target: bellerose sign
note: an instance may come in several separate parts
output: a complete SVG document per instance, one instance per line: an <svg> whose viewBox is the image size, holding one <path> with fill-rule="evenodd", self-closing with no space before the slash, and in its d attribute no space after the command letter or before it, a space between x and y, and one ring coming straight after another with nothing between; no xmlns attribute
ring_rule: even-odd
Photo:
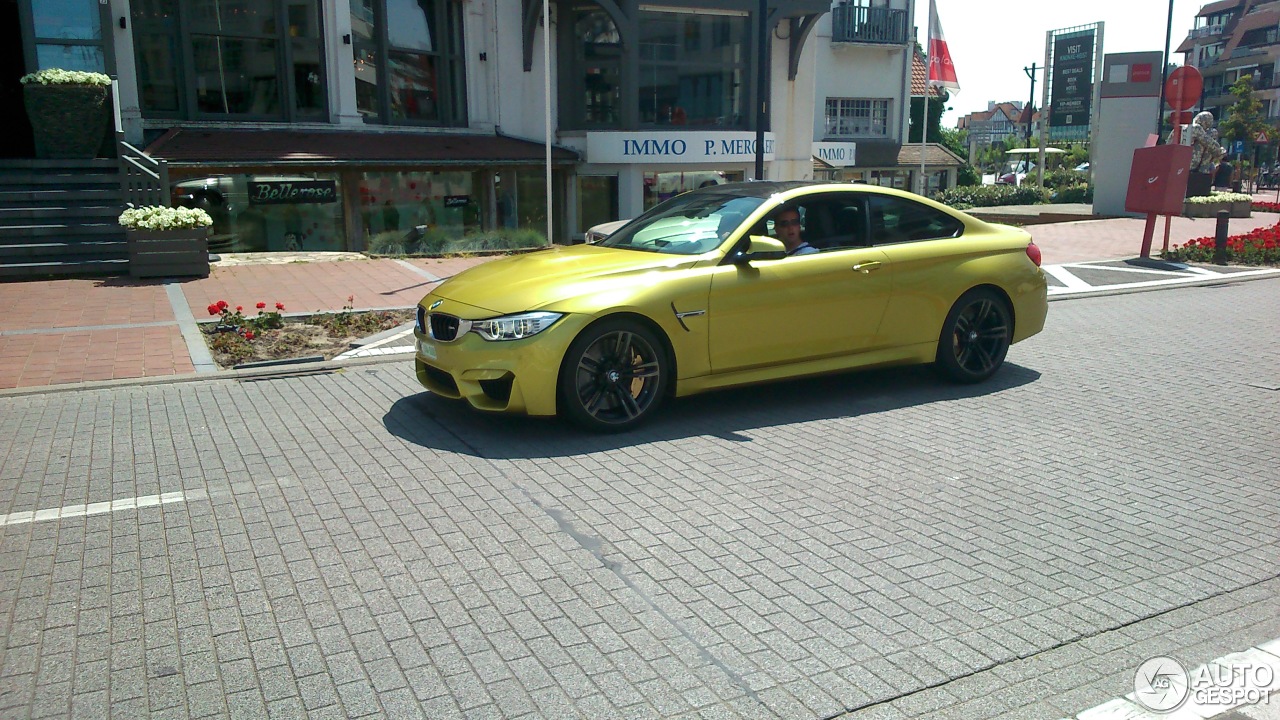
<svg viewBox="0 0 1280 720"><path fill-rule="evenodd" d="M587 132L587 161L593 163L620 163L624 164L738 162L745 163L754 162L756 150L755 132L722 132L712 131L666 132ZM774 137L772 133L765 133L764 146L764 160L771 161L774 153Z"/></svg>
<svg viewBox="0 0 1280 720"><path fill-rule="evenodd" d="M329 203L336 202L336 182L331 180L299 181L249 181L248 186L248 202L254 205L280 204Z"/></svg>

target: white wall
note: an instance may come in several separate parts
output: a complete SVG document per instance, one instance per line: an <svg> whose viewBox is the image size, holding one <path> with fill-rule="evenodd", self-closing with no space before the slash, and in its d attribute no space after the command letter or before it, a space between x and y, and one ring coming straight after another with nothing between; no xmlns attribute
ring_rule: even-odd
<svg viewBox="0 0 1280 720"><path fill-rule="evenodd" d="M766 178L770 180L811 180L813 176L812 149L813 136L811 132L816 104L816 90L817 46L823 41L815 36L816 28L802 51L795 81L789 80L790 41L777 38L778 32L772 35L771 53L773 60L770 70L771 92L770 103L771 129L775 138L774 160L766 166Z"/></svg>
<svg viewBox="0 0 1280 720"><path fill-rule="evenodd" d="M540 23L535 32L531 72L523 70L521 0L488 0L496 3L496 38L493 34L487 63L478 62L478 52L468 49L468 74L477 66L486 66L485 72L489 74L488 87L494 96L495 112L483 118L473 113L471 126L492 126L505 135L542 142L545 130L543 44L548 37ZM557 62L556 43L552 42L550 56L552 75L551 99L552 109L552 129L558 124L557 102L559 89L554 74ZM552 6L552 36L558 19Z"/></svg>
<svg viewBox="0 0 1280 720"><path fill-rule="evenodd" d="M904 46L832 45L832 15L829 11L820 20L809 39L807 46L815 55L815 96L812 139L820 142L825 136L825 100L829 97L844 97L877 99L888 98L892 100L891 115L888 119L889 139L901 142L904 138L905 112L909 110L909 97L904 101L904 63L909 57L910 44ZM911 3L900 0L894 0L890 4L891 8L908 10L908 18L912 18ZM909 93L909 75L907 79L907 93Z"/></svg>
<svg viewBox="0 0 1280 720"><path fill-rule="evenodd" d="M1091 167L1094 183L1094 215L1137 215L1124 210L1134 149L1143 147L1152 129L1151 119L1157 115L1159 97L1135 97L1131 98L1100 98L1097 135L1091 150Z"/></svg>

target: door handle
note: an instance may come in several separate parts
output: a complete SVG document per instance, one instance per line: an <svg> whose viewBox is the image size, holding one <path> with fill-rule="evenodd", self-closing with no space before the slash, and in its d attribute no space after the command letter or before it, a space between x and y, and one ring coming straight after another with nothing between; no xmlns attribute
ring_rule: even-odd
<svg viewBox="0 0 1280 720"><path fill-rule="evenodd" d="M852 266L852 270L864 273L865 274L882 266L882 263L878 261L868 261L870 262L859 263Z"/></svg>

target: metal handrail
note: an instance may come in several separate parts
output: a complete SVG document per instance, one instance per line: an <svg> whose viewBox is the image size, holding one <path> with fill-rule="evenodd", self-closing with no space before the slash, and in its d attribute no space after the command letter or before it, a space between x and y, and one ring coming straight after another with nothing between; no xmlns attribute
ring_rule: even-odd
<svg viewBox="0 0 1280 720"><path fill-rule="evenodd" d="M168 165L166 161L150 157L141 150L122 139L117 140L123 200L128 208L150 205L169 206L170 202Z"/></svg>

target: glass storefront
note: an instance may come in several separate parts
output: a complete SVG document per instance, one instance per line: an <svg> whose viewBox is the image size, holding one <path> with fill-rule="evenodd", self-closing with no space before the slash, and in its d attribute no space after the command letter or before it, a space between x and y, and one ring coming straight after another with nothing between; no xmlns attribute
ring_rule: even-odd
<svg viewBox="0 0 1280 720"><path fill-rule="evenodd" d="M643 176L644 196L643 207L646 211L659 203L677 195L695 189L732 182L741 182L744 178L744 171L721 171L696 170L692 171L645 172Z"/></svg>
<svg viewBox="0 0 1280 720"><path fill-rule="evenodd" d="M577 177L578 189L578 229L584 232L595 225L620 219L618 206L618 176L599 176L581 175Z"/></svg>
<svg viewBox="0 0 1280 720"><path fill-rule="evenodd" d="M479 230L484 202L480 192L481 173L474 171L411 171L407 172L360 172L357 189L361 211L361 221L367 246L375 236L388 234L397 239L419 226L443 230L457 237Z"/></svg>
<svg viewBox="0 0 1280 720"><path fill-rule="evenodd" d="M209 244L211 252L253 252L274 251L293 252L344 251L348 249L344 223L341 182L337 173L303 173L286 174L231 174L177 179L173 189L174 205L201 208L209 212L214 222Z"/></svg>

